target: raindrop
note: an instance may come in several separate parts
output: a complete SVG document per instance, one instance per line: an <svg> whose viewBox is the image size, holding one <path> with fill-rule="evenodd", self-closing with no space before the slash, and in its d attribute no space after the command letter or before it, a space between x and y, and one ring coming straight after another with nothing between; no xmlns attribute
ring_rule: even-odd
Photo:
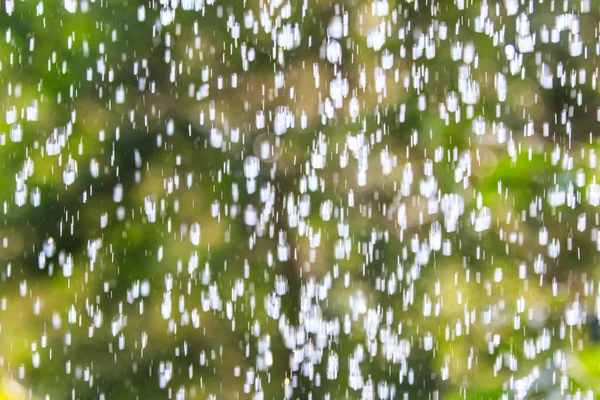
<svg viewBox="0 0 600 400"><path fill-rule="evenodd" d="M194 246L198 246L200 243L200 225L197 223L193 223L190 228L189 233L189 237L191 242Z"/></svg>

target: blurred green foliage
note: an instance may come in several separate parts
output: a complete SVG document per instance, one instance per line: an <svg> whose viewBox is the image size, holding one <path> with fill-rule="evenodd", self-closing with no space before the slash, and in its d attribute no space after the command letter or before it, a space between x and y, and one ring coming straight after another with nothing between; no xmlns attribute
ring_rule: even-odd
<svg viewBox="0 0 600 400"><path fill-rule="evenodd" d="M396 398L523 398L523 386L529 398L562 398L599 390L597 306L598 207L586 200L595 182L597 166L589 160L597 150L599 1L515 1L518 13L507 12L513 2L461 1L211 1L5 1L0 16L0 82L5 119L0 122L3 222L0 228L0 361L6 398L101 399L206 398L368 398L369 388L393 388ZM443 231L453 254L435 251L420 265L410 245L416 234L421 251L436 220L446 227L440 204L453 193L465 201L455 232ZM443 116L439 106L461 88L461 74L467 64L471 80L478 83L479 100L471 106L459 102L462 118ZM520 15L527 15L536 48L520 54L522 65L512 72L507 48L519 40ZM348 20L340 64L327 62L328 27L335 15ZM243 163L252 155L259 156L262 142L270 143L270 156L262 160L255 193L248 193ZM345 79L350 92L331 118L324 116L333 78ZM418 192L427 162L438 148L442 155L434 167L437 188L430 197ZM265 304L279 281L288 283L288 292L280 297L282 318L269 316ZM359 348L364 352L360 391L349 388L349 364ZM565 15L579 22L560 32L558 43L544 43L541 35ZM280 107L288 107L295 122L284 135L274 135L273 120ZM375 79L384 49L394 54L383 91L377 89ZM537 238L542 227L560 244L560 255L553 259ZM290 211L309 192L311 211L292 227ZM287 50L276 36L297 25L301 36L298 46ZM260 342L268 337L273 361L269 368L261 368ZM383 49L374 49L367 36L380 25L386 33ZM451 59L452 48L459 45L473 48L475 60ZM424 36L435 48L435 57L413 57ZM357 184L361 150L368 154L367 184ZM491 213L490 227L478 233L473 227L483 209ZM328 380L327 363L334 352L340 358L337 378ZM400 193L408 164L414 173L412 193ZM325 333L321 338L305 327L311 311ZM295 350L286 346L284 330L298 326ZM52 135L65 138L58 155L47 154ZM71 159L77 163L76 179L67 185L64 171ZM507 99L498 100L497 74L506 76ZM317 169L311 156L325 146L326 167ZM19 206L16 190L25 175L27 204ZM554 190L575 201L554 206L549 198ZM201 227L200 244L190 243L188 230L196 223ZM378 316L376 337L368 337L369 311ZM586 54L572 56L569 45L581 37ZM540 85L544 65L553 72L551 89ZM360 117L353 120L348 103L351 96L359 99ZM276 255L283 237L291 255L284 262ZM334 249L343 238L352 249L339 258ZM249 205L259 213L256 225L244 220ZM474 120L486 120L485 135L474 134ZM320 206L331 200L333 218L323 218ZM567 326L564 313L576 308L578 321ZM318 285L326 286L327 297L307 296ZM390 337L397 341L390 358L382 341ZM394 161L387 176L381 167L385 153ZM258 110L265 111L266 127L256 128ZM483 15L488 31L476 32L477 18ZM241 24L240 37L234 38L230 20ZM250 9L257 28L243 26ZM245 288L237 302L231 299L241 281ZM373 10L385 3L390 11L375 17ZM543 273L533 271L541 256L545 262ZM223 303L206 306L215 292ZM365 310L356 305L357 292L365 299ZM156 207L156 222L148 218L148 208ZM500 123L508 130L504 141L499 138ZM533 122L535 134L525 135L527 123ZM305 189L312 176L319 189ZM340 166L340 156L350 158L347 168ZM398 219L402 209L406 215L406 227ZM363 70L369 83L360 87ZM449 38L439 38L445 25ZM584 173L584 186L575 180ZM433 201L439 210L427 211Z"/></svg>

